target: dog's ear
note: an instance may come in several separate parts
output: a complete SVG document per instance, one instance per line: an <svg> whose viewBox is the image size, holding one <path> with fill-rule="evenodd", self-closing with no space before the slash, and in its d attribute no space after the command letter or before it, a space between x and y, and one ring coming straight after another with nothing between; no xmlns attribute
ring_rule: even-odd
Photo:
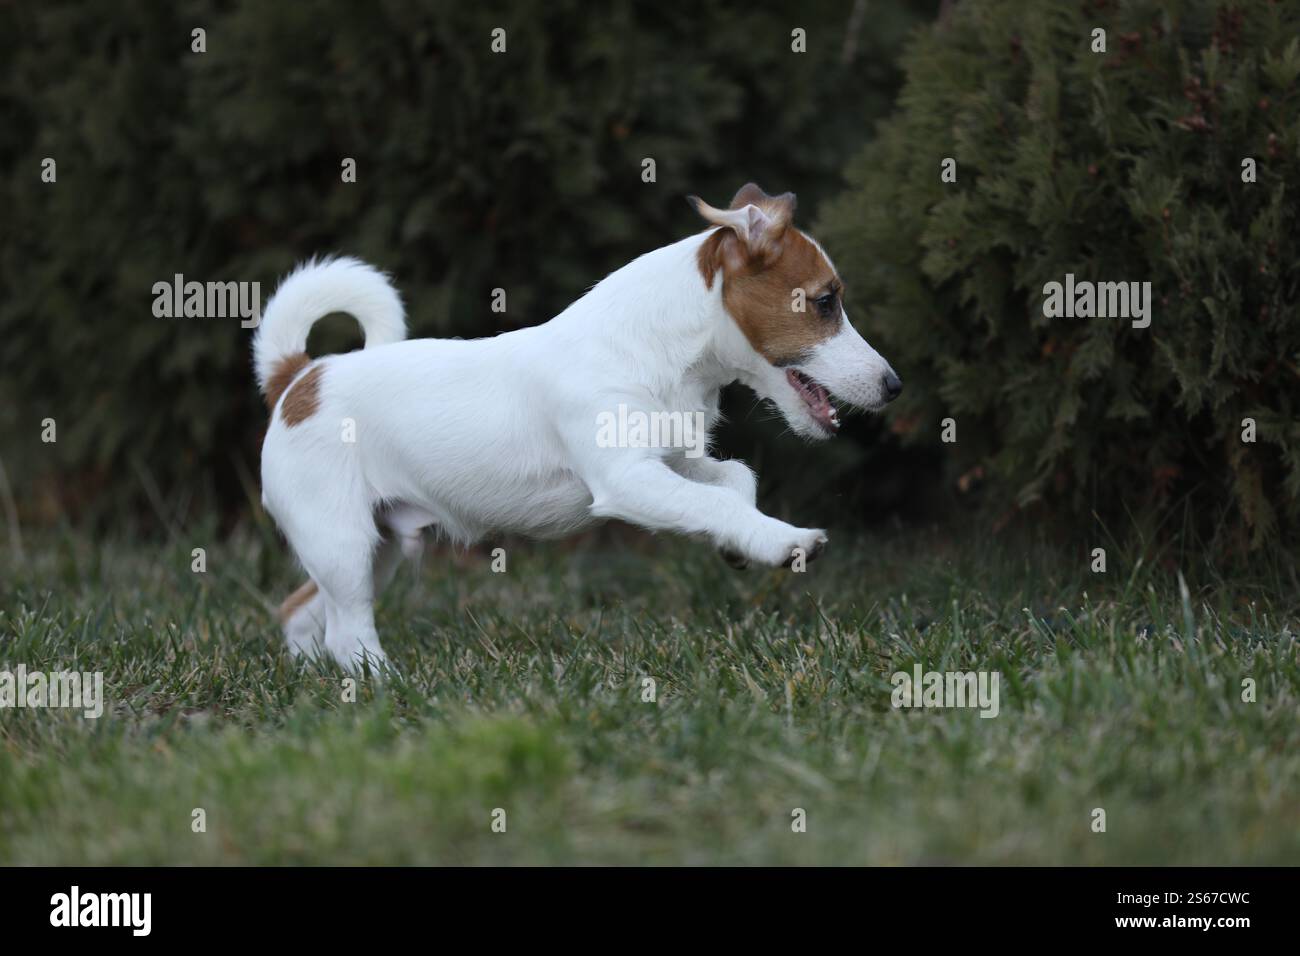
<svg viewBox="0 0 1300 956"><path fill-rule="evenodd" d="M785 227L791 223L797 203L796 195L791 191L775 197L767 194L756 183L750 182L741 187L733 198L729 208L740 209L747 205L754 205L761 209L771 218Z"/></svg>
<svg viewBox="0 0 1300 956"><path fill-rule="evenodd" d="M702 218L716 226L731 230L748 257L762 261L770 258L777 252L782 235L791 223L795 204L794 193L787 193L779 197L768 196L756 184L748 183L737 193L728 209L721 210L704 203L698 196L689 196L688 201Z"/></svg>

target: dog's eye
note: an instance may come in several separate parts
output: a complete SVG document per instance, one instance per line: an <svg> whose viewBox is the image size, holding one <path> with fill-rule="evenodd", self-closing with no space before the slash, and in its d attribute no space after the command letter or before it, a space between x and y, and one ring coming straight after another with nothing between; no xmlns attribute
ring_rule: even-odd
<svg viewBox="0 0 1300 956"><path fill-rule="evenodd" d="M818 311L823 316L829 317L833 314L838 298L836 293L830 292L818 297L814 301Z"/></svg>

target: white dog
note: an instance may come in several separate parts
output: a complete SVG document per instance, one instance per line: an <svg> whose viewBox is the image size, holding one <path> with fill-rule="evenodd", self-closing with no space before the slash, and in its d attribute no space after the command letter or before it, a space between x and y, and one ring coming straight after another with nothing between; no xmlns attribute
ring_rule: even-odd
<svg viewBox="0 0 1300 956"><path fill-rule="evenodd" d="M775 405L794 432L815 440L832 436L840 426L831 396L853 406L876 410L900 393L901 383L887 362L855 331L842 306L842 282L820 246L793 225L794 195L772 197L749 183L724 211L690 199L712 228L642 256L613 273L547 323L480 340L405 340L404 306L385 276L355 259L306 264L284 280L266 308L253 345L256 375L272 413L262 458L263 502L285 533L311 579L280 608L288 643L294 654L328 654L346 668L386 665L373 620L373 600L405 554L419 554L424 528L464 545L496 531L553 539L614 517L649 529L707 536L735 562L778 566L816 557L827 540L824 531L794 527L756 509L755 477L746 465L637 441L618 448L597 440L597 423L621 407L640 413L698 413L712 428L722 387L738 380ZM309 329L332 311L351 313L365 330L365 349L312 360L305 351Z"/></svg>

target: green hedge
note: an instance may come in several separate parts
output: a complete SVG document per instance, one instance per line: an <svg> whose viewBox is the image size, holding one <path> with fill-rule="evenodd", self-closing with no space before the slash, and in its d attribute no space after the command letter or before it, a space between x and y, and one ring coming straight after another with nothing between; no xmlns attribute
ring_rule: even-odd
<svg viewBox="0 0 1300 956"><path fill-rule="evenodd" d="M1230 534L1225 542L1258 547L1297 527L1300 498L1300 4L1198 0L1024 4L1007 0L960 3L910 44L902 60L907 78L898 109L847 171L852 186L825 211L818 231L848 278L854 314L908 384L890 423L908 441L943 448L953 483L966 488L982 475L987 501L1031 516L1099 514L1104 520L1180 502ZM1069 274L1082 281L1151 281L1154 303L1149 329L1116 319L1044 317L1044 286ZM956 159L957 182L941 182L941 162ZM1257 421L1257 442L1242 442L1244 418ZM1257 163L1257 182L1242 182L1242 160ZM945 418L955 419L956 443L941 443ZM1095 28L1106 30L1106 53L1092 51Z"/></svg>
<svg viewBox="0 0 1300 956"><path fill-rule="evenodd" d="M242 503L241 469L255 474L264 416L250 375L249 332L232 319L159 319L152 316L152 285L182 272L187 279L260 281L265 301L279 275L310 254L356 254L392 272L407 300L415 335L481 335L544 321L613 268L699 226L682 197L693 192L722 201L747 179L799 191L807 209L843 184L841 169L897 92L894 52L928 3L878 3L849 31L850 4L816 0L780 9L716 0L681 5L553 0L543 4L372 3L98 4L55 2L0 7L1 203L7 223L0 253L0 427L4 462L30 492L24 516L78 514L95 505L110 521L151 494L164 514L215 497L228 506ZM358 334L341 322L317 345L348 348ZM40 420L58 421L58 444L40 443ZM57 159L57 184L40 182L41 159ZM342 158L357 159L358 183L341 182ZM791 30L807 30L808 53L791 53ZM507 314L489 309L495 287L508 290ZM495 27L506 28L506 54L488 48ZM194 27L205 29L207 53L190 52ZM657 161L657 183L641 181L645 157Z"/></svg>

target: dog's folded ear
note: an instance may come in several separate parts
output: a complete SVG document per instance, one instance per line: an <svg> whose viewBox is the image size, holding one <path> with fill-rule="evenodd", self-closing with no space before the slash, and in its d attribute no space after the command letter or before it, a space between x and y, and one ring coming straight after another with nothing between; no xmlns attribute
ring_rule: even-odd
<svg viewBox="0 0 1300 956"><path fill-rule="evenodd" d="M767 194L755 183L751 182L741 187L733 198L729 208L738 209L748 205L755 205L766 213L775 221L781 222L786 227L792 221L797 202L795 194L791 191L775 197Z"/></svg>
<svg viewBox="0 0 1300 956"><path fill-rule="evenodd" d="M709 205L695 195L686 198L703 219L716 226L732 230L748 258L763 261L770 259L777 253L780 239L791 223L795 206L795 197L792 192L776 197L770 196L754 183L748 183L738 191L728 209L721 210Z"/></svg>
<svg viewBox="0 0 1300 956"><path fill-rule="evenodd" d="M773 230L774 224L770 217L756 205L748 204L742 207L722 210L709 205L696 196L689 196L688 200L699 214L708 222L719 227L731 229L742 242L751 247L759 242Z"/></svg>

